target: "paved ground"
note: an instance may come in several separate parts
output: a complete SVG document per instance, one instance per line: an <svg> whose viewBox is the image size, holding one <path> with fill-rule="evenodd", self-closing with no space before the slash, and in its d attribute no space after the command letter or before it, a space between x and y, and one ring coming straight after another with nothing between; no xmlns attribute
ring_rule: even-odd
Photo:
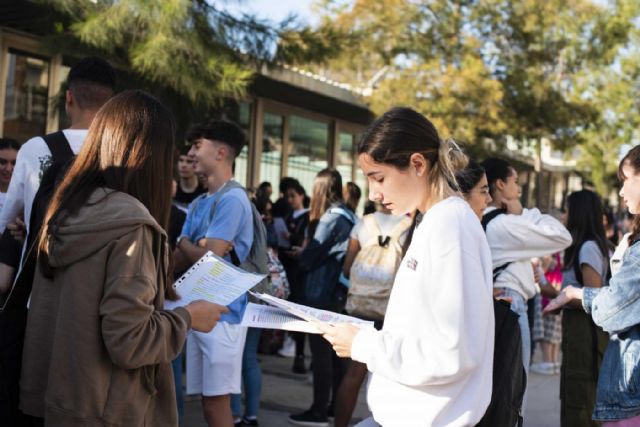
<svg viewBox="0 0 640 427"><path fill-rule="evenodd" d="M288 425L287 418L290 413L307 409L311 402L312 392L307 376L294 374L290 371L292 360L273 356L265 356L260 356L263 373L263 391L259 419L261 427L279 427ZM531 374L530 378L524 427L559 427L559 420L560 406L558 397L559 389L559 375L547 376ZM193 396L186 401L186 411L184 427L207 427L201 414L199 397ZM368 412L362 391L354 416L354 421L364 418Z"/></svg>

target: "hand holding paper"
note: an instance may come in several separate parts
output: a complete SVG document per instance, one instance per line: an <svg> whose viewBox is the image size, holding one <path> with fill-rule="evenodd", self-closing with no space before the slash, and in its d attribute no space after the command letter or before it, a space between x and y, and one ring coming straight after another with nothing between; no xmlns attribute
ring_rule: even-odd
<svg viewBox="0 0 640 427"><path fill-rule="evenodd" d="M351 358L351 348L356 335L360 331L361 327L352 324L344 323L337 324L319 323L314 326L320 330L323 336L332 346L338 356L344 358Z"/></svg>

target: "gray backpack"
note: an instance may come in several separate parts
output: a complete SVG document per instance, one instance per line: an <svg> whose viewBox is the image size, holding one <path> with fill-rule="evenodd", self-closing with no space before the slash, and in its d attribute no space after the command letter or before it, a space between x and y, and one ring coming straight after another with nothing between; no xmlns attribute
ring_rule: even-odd
<svg viewBox="0 0 640 427"><path fill-rule="evenodd" d="M230 254L231 260L234 265L246 271L254 273L267 275L267 277L256 285L252 290L259 293L266 292L270 273L267 262L268 261L267 248L267 236L265 227L260 214L254 204L249 200L252 211L253 235L253 241L249 253L244 262L240 262L239 258L234 248L231 249ZM223 195L227 192L234 189L241 189L246 196L246 191L244 187L236 181L230 179L217 193L218 196L212 206L210 214L210 221L213 220L218 203Z"/></svg>

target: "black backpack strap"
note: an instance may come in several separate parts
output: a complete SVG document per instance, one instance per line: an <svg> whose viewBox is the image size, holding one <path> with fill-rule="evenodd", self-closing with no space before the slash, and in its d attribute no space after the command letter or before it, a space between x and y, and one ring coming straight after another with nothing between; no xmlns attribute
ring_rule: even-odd
<svg viewBox="0 0 640 427"><path fill-rule="evenodd" d="M507 213L506 209L494 209L494 210L484 215L483 216L481 222L482 226L486 233L486 230L489 223L490 222L497 217L502 214L506 214Z"/></svg>
<svg viewBox="0 0 640 427"><path fill-rule="evenodd" d="M487 227L490 222L494 219L500 215L507 213L506 209L494 209L494 210L484 215L483 216L481 222L483 228L486 234ZM507 263L497 267L493 271L493 281L495 282L498 277L512 262Z"/></svg>
<svg viewBox="0 0 640 427"><path fill-rule="evenodd" d="M74 154L67 139L62 131L59 131L43 136L43 138L49 149L52 155L52 160L55 162L65 162L70 159L74 156Z"/></svg>
<svg viewBox="0 0 640 427"><path fill-rule="evenodd" d="M235 249L233 247L229 253L232 263L234 266L239 267L241 264L240 260Z"/></svg>

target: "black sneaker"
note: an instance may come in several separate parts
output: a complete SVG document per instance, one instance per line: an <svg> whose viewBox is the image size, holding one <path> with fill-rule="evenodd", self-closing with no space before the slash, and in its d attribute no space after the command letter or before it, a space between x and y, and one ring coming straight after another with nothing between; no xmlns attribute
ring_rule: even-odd
<svg viewBox="0 0 640 427"><path fill-rule="evenodd" d="M302 426L311 427L328 427L329 423L326 414L322 415L312 412L310 409L302 413L291 415L288 420L291 424Z"/></svg>
<svg viewBox="0 0 640 427"><path fill-rule="evenodd" d="M307 373L307 370L305 366L305 359L304 355L296 355L294 361L294 365L293 363L292 371L297 374L303 374Z"/></svg>
<svg viewBox="0 0 640 427"><path fill-rule="evenodd" d="M256 418L252 419L246 418L248 417L243 417L241 421L242 425L245 426L257 426L259 425L258 422Z"/></svg>

